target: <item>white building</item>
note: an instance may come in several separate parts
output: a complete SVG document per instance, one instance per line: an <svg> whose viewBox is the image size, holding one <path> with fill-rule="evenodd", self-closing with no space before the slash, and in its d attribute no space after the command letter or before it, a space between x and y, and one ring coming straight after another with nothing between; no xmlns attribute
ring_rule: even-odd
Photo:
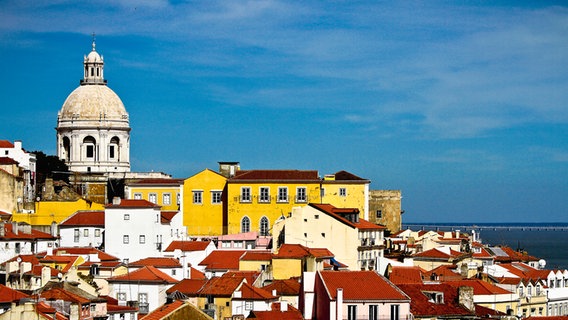
<svg viewBox="0 0 568 320"><path fill-rule="evenodd" d="M61 238L60 243L62 247L95 247L99 248L103 243L104 239L104 228L105 226L104 211L79 211L62 221L59 225L59 233Z"/></svg>
<svg viewBox="0 0 568 320"><path fill-rule="evenodd" d="M130 171L130 135L129 116L122 101L114 91L109 88L103 74L104 64L103 57L96 51L95 43L93 39L92 50L84 59L84 77L80 82L80 86L73 91L67 98L58 114L57 129L57 156L66 162L71 172L96 173L122 173Z"/></svg>
<svg viewBox="0 0 568 320"><path fill-rule="evenodd" d="M34 254L54 248L58 243L58 237L47 233L32 229L29 224L12 222L14 223L8 223L0 222L0 262L4 262L18 255Z"/></svg>
<svg viewBox="0 0 568 320"><path fill-rule="evenodd" d="M182 223L182 214L175 212L162 212L160 206L145 200L131 200L115 198L112 204L107 205L105 209L105 251L110 254L129 261L133 261L148 257L155 257L164 256L163 252L168 245L174 240L180 240L186 238L186 229Z"/></svg>

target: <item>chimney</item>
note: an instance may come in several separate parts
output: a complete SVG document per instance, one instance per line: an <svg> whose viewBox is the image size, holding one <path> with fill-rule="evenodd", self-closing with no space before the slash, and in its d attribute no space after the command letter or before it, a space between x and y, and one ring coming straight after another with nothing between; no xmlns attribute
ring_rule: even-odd
<svg viewBox="0 0 568 320"><path fill-rule="evenodd" d="M15 140L14 143L14 149L17 150L21 150L22 148L22 141L20 140Z"/></svg>
<svg viewBox="0 0 568 320"><path fill-rule="evenodd" d="M337 290L336 303L336 319L339 320L343 320L343 313L342 315L343 307L343 290L342 288L338 288Z"/></svg>
<svg viewBox="0 0 568 320"><path fill-rule="evenodd" d="M18 223L14 221L12 223L12 232L16 235L18 235Z"/></svg>
<svg viewBox="0 0 568 320"><path fill-rule="evenodd" d="M288 305L287 301L281 301L280 304L280 311L283 312L287 312L288 310Z"/></svg>
<svg viewBox="0 0 568 320"><path fill-rule="evenodd" d="M458 238L460 237L460 231L461 230L457 229L455 231L455 237Z"/></svg>
<svg viewBox="0 0 568 320"><path fill-rule="evenodd" d="M5 237L5 223L6 222L2 221L0 223L0 237Z"/></svg>
<svg viewBox="0 0 568 320"><path fill-rule="evenodd" d="M461 305L467 309L469 311L474 313L475 309L473 298L473 287L465 286L461 286L458 288L459 304Z"/></svg>
<svg viewBox="0 0 568 320"><path fill-rule="evenodd" d="M119 197L114 197L112 203L112 204L117 206L121 204L121 198Z"/></svg>

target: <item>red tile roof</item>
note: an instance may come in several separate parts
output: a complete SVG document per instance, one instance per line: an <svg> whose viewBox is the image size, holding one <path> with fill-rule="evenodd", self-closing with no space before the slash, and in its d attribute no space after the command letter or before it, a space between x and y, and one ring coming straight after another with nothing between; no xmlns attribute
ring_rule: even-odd
<svg viewBox="0 0 568 320"><path fill-rule="evenodd" d="M77 211L77 212L62 222L59 226L72 227L80 226L91 227L99 227L103 228L105 225L105 218L104 211Z"/></svg>
<svg viewBox="0 0 568 320"><path fill-rule="evenodd" d="M0 237L0 239L5 240L25 240L23 241L30 240L57 240L58 238L51 235L51 234L32 229L30 233L26 233L19 229L17 234L13 232L13 225L10 223L5 223L3 227L4 227L4 236Z"/></svg>
<svg viewBox="0 0 568 320"><path fill-rule="evenodd" d="M383 230L387 228L384 226L375 224L364 219L361 219L357 222L350 221L341 215L351 213L359 214L359 210L355 208L338 208L330 204L322 204L310 203L309 206L310 206L352 227L357 228L361 230Z"/></svg>
<svg viewBox="0 0 568 320"><path fill-rule="evenodd" d="M171 313L185 306L186 302L178 300L177 300L173 302L172 303L163 305L160 307L152 311L148 314L140 319L141 320L158 320L167 318Z"/></svg>
<svg viewBox="0 0 568 320"><path fill-rule="evenodd" d="M199 263L200 266L204 266L208 270L239 270L239 260L246 250L215 250L210 253L204 260Z"/></svg>
<svg viewBox="0 0 568 320"><path fill-rule="evenodd" d="M242 170L241 171L237 171L236 175L228 180L228 183L234 182L251 181L268 181L266 180L275 181L308 181L319 182L320 180L317 170L250 170L246 171Z"/></svg>
<svg viewBox="0 0 568 320"><path fill-rule="evenodd" d="M393 266L391 272L388 277L391 282L395 284L411 283L415 283L422 284L423 282L423 274L424 270L419 267L413 266Z"/></svg>
<svg viewBox="0 0 568 320"><path fill-rule="evenodd" d="M214 277L209 280L203 287L199 292L202 295L206 295L226 297L230 297L245 280L239 277Z"/></svg>
<svg viewBox="0 0 568 320"><path fill-rule="evenodd" d="M334 174L335 180L336 181L344 182L345 181L359 181L357 182L365 181L369 181L368 179L364 179L353 174L349 172L342 170L343 171L339 171Z"/></svg>
<svg viewBox="0 0 568 320"><path fill-rule="evenodd" d="M107 301L107 312L112 314L117 313L130 312L134 312L138 311L138 309L134 307L118 305L118 300L109 296L99 296L99 298L101 298Z"/></svg>
<svg viewBox="0 0 568 320"><path fill-rule="evenodd" d="M274 302L272 305L271 311L251 311L249 318L253 318L259 320L271 320L275 319L282 320L302 320L304 319L300 311L287 303L286 311L282 311L283 307L282 306L282 302Z"/></svg>
<svg viewBox="0 0 568 320"><path fill-rule="evenodd" d="M241 293L241 298L235 297L234 296L233 300L256 300L265 301L274 300L278 297L272 295L271 293L263 289L254 287L248 283L244 282L239 289Z"/></svg>
<svg viewBox="0 0 568 320"><path fill-rule="evenodd" d="M414 254L413 257L416 258L425 258L441 260L447 260L459 257L465 254L462 253L451 249L450 248L449 253L447 253L436 248L434 248L429 250Z"/></svg>
<svg viewBox="0 0 568 320"><path fill-rule="evenodd" d="M152 266L146 266L141 268L123 275L118 276L107 279L108 282L135 283L163 283L174 284L179 281Z"/></svg>
<svg viewBox="0 0 568 320"><path fill-rule="evenodd" d="M312 256L318 258L331 258L335 256L327 249L323 248L310 248L303 246L299 244L284 244L278 249L278 253L273 255L273 258L282 259L300 259L308 256Z"/></svg>
<svg viewBox="0 0 568 320"><path fill-rule="evenodd" d="M105 208L156 208L160 207L160 206L146 200L142 199L120 199L120 204L116 205L112 203L107 204Z"/></svg>
<svg viewBox="0 0 568 320"><path fill-rule="evenodd" d="M53 250L53 254L58 255L83 255L81 256L96 254L100 261L120 261L119 257L116 257L98 249L91 247L61 247Z"/></svg>
<svg viewBox="0 0 568 320"><path fill-rule="evenodd" d="M129 267L137 267L152 266L158 268L181 268L182 266L179 261L175 258L169 257L148 257L133 262L129 264Z"/></svg>
<svg viewBox="0 0 568 320"><path fill-rule="evenodd" d="M254 284L257 279L261 274L260 272L256 271L228 271L221 276L223 277L227 277L242 278L246 279L248 283L253 284Z"/></svg>
<svg viewBox="0 0 568 320"><path fill-rule="evenodd" d="M451 281L462 280L463 278L459 271L457 269L457 265L453 264L451 265L445 265L439 266L431 270L426 272L425 275L428 279L435 278L440 281Z"/></svg>
<svg viewBox="0 0 568 320"><path fill-rule="evenodd" d="M402 300L407 301L408 297L389 281L384 277L373 271L320 271L319 273L329 295L332 300L336 300L337 289L343 289L343 297L345 301L356 300Z"/></svg>
<svg viewBox="0 0 568 320"><path fill-rule="evenodd" d="M445 282L457 288L461 286L466 286L473 287L474 295L488 295L507 294L511 294L511 292L498 286L492 284L488 282L477 279L467 279L469 280L453 281Z"/></svg>
<svg viewBox="0 0 568 320"><path fill-rule="evenodd" d="M190 267L190 278L193 279L206 279L206 275L202 272L192 267Z"/></svg>
<svg viewBox="0 0 568 320"><path fill-rule="evenodd" d="M269 251L248 251L239 259L242 261L271 261L272 259L272 253Z"/></svg>
<svg viewBox="0 0 568 320"><path fill-rule="evenodd" d="M14 146L10 141L6 140L0 140L0 148L14 148Z"/></svg>
<svg viewBox="0 0 568 320"><path fill-rule="evenodd" d="M47 300L59 300L68 301L73 303L77 303L82 305L86 304L90 304L90 300L73 293L64 289L60 288L55 288L55 287L48 290L41 292L41 298L45 298Z"/></svg>
<svg viewBox="0 0 568 320"><path fill-rule="evenodd" d="M170 223L173 218L178 214L178 211L162 211L161 214L161 222L162 224L166 224Z"/></svg>
<svg viewBox="0 0 568 320"><path fill-rule="evenodd" d="M169 295L177 291L184 294L188 296L196 296L203 287L209 280L205 278L201 279L195 279L184 279L174 285L165 292Z"/></svg>
<svg viewBox="0 0 568 320"><path fill-rule="evenodd" d="M197 251L204 251L210 243L210 241L181 241L175 240L177 241L172 241L168 247L166 248L165 252L172 252L177 249L178 249L184 252Z"/></svg>
<svg viewBox="0 0 568 320"><path fill-rule="evenodd" d="M0 165L15 165L19 164L19 162L9 157L0 157Z"/></svg>
<svg viewBox="0 0 568 320"><path fill-rule="evenodd" d="M292 279L278 280L273 280L270 284L261 288L269 292L276 290L277 295L284 296L297 296L300 294L301 284L298 278L290 278Z"/></svg>
<svg viewBox="0 0 568 320"><path fill-rule="evenodd" d="M448 284L443 283L441 284L424 284L420 285L414 284L400 284L397 286L411 298L410 311L416 317L451 316L457 318L461 316L470 316L474 314L474 312L468 310L458 303L458 289ZM443 294L443 303L438 303L431 301L429 297L423 292L439 292Z"/></svg>
<svg viewBox="0 0 568 320"><path fill-rule="evenodd" d="M12 289L4 285L0 284L0 303L10 303L14 301L18 301L21 299L29 297L29 296L17 290Z"/></svg>

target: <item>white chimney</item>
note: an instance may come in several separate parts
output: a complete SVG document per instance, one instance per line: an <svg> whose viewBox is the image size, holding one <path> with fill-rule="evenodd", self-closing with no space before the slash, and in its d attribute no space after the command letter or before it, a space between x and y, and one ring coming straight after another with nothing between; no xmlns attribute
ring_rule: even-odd
<svg viewBox="0 0 568 320"><path fill-rule="evenodd" d="M114 197L112 202L113 204L114 205L118 205L116 206L120 205L121 202L121 198L119 197Z"/></svg>
<svg viewBox="0 0 568 320"><path fill-rule="evenodd" d="M343 290L342 288L338 288L337 290L336 305L336 319L339 320L343 320L343 314L342 316L343 306Z"/></svg>
<svg viewBox="0 0 568 320"><path fill-rule="evenodd" d="M281 312L287 312L288 310L288 305L287 301L281 301L280 304L280 308Z"/></svg>

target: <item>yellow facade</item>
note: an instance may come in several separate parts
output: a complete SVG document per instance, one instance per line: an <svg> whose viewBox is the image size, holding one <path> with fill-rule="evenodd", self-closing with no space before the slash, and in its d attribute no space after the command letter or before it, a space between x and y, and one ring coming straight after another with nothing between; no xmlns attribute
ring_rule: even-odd
<svg viewBox="0 0 568 320"><path fill-rule="evenodd" d="M214 299L214 304L215 314L214 319L232 319L232 297L217 297L217 295ZM197 307L201 310L207 309L211 309L211 306L207 302L207 297L199 297L197 303Z"/></svg>
<svg viewBox="0 0 568 320"><path fill-rule="evenodd" d="M147 200L160 206L163 211L176 211L180 210L180 204L181 206L183 180L177 179L142 179L142 180L127 182L125 188L125 199L142 199Z"/></svg>
<svg viewBox="0 0 568 320"><path fill-rule="evenodd" d="M271 234L270 229L276 220L291 213L293 207L303 206L310 202L317 203L327 203L339 208L358 208L361 213L361 218L366 218L368 210L368 198L369 180L359 178L344 171L339 172L334 175L328 175L326 179L320 179L317 175L317 171L277 170L251 170L242 175L237 174L234 178L228 180L227 218L229 234L253 231L257 231L261 234ZM268 221L268 232L264 225Z"/></svg>
<svg viewBox="0 0 568 320"><path fill-rule="evenodd" d="M289 279L293 277L301 277L303 269L302 266L302 260L298 259L273 259L272 264L273 278L276 280L282 280Z"/></svg>
<svg viewBox="0 0 568 320"><path fill-rule="evenodd" d="M224 203L226 203L226 194L225 190L227 178L216 172L209 169L206 169L184 180L183 187L183 223L187 228L189 235L212 236L226 234L224 226L226 226L224 219Z"/></svg>
<svg viewBox="0 0 568 320"><path fill-rule="evenodd" d="M104 210L104 205L92 202L88 202L82 198L75 201L44 201L36 202L35 207L35 213L30 214L26 213L14 213L12 216L12 220L18 222L25 222L34 226L50 226L52 222L59 223L78 211L83 210L83 211L88 210L95 211Z"/></svg>

